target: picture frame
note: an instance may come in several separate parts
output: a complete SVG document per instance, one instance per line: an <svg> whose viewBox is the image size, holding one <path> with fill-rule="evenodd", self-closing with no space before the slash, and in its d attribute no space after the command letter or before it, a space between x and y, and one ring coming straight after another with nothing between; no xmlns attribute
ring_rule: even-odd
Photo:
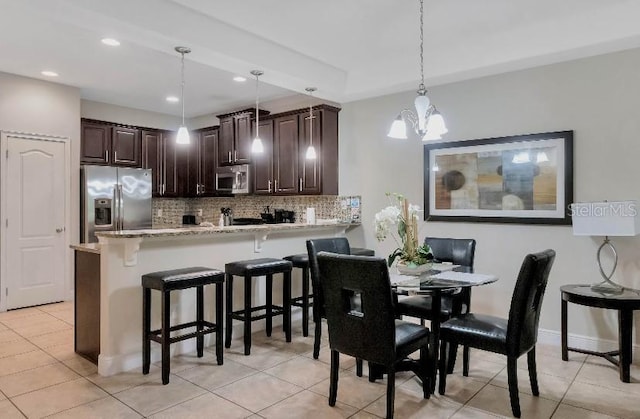
<svg viewBox="0 0 640 419"><path fill-rule="evenodd" d="M430 143L424 145L424 219L432 221L477 222L564 225L571 225L571 217L568 207L573 201L573 130L461 141Z"/></svg>

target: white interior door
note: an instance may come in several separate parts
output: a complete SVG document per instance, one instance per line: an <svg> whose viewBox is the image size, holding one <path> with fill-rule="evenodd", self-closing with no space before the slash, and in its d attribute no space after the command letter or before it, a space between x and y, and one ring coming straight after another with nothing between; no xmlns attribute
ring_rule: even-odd
<svg viewBox="0 0 640 419"><path fill-rule="evenodd" d="M5 161L6 165L3 200L5 198L5 236L6 264L3 295L6 299L6 308L11 309L61 301L64 297L65 267L67 256L65 247L66 239L65 218L67 198L65 192L65 143L61 141L52 141L24 136L7 136Z"/></svg>

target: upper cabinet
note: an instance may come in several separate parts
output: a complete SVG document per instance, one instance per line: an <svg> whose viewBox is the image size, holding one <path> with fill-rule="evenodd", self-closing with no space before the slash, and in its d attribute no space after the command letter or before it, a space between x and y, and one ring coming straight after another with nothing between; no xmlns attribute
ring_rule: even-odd
<svg viewBox="0 0 640 419"><path fill-rule="evenodd" d="M272 115L266 120L260 122L260 136L264 145L264 153L253 155L253 165L254 193L285 195L295 194L304 195L322 194L329 195L338 195L338 115L339 109L325 105L320 105L313 108L313 123L309 124L311 120L308 109L303 109ZM316 159L306 159L306 152L311 141L316 151ZM309 137L311 126L313 127L313 137ZM253 125L255 133L255 121Z"/></svg>
<svg viewBox="0 0 640 419"><path fill-rule="evenodd" d="M86 164L112 165L116 166L141 167L142 163L141 136L140 130L132 127L126 127L98 121L83 119L81 123L81 163Z"/></svg>
<svg viewBox="0 0 640 419"><path fill-rule="evenodd" d="M200 130L196 130L191 133L191 144L187 145L187 170L188 174L185 195L191 197L215 196L215 173L217 165L217 152L219 133L219 127L213 127Z"/></svg>
<svg viewBox="0 0 640 419"><path fill-rule="evenodd" d="M146 130L142 132L142 140L143 168L152 169L152 195L160 197L177 197L186 196L188 173L188 148L175 144L175 133L170 131L164 131Z"/></svg>
<svg viewBox="0 0 640 419"><path fill-rule="evenodd" d="M252 133L251 127L252 121L255 117L255 109L248 109L241 111L222 115L218 115L220 123L217 155L218 155L217 163L219 166L251 163L252 158L251 153ZM269 112L260 110L260 117L267 116Z"/></svg>

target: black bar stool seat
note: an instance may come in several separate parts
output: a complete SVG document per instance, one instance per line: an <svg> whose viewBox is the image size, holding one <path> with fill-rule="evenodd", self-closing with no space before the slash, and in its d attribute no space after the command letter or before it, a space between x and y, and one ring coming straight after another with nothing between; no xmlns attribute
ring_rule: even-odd
<svg viewBox="0 0 640 419"><path fill-rule="evenodd" d="M293 268L298 268L302 270L302 296L291 298L291 306L302 307L302 316L303 336L308 337L309 308L313 306L313 302L309 300L313 298L313 296L309 291L309 258L307 253L285 256L284 259L292 262Z"/></svg>
<svg viewBox="0 0 640 419"><path fill-rule="evenodd" d="M266 335L271 337L273 316L283 315L283 328L287 342L291 342L291 278L292 262L286 260L273 258L261 258L233 262L225 264L225 271L227 284L226 291L226 323L225 348L231 347L232 331L232 319L242 321L244 325L244 355L250 355L251 339L251 321L266 319ZM252 307L251 303L252 289L252 277L266 276L266 304ZM233 311L233 276L244 276L244 309ZM273 274L283 273L283 306L276 305L272 303ZM263 314L252 314L263 310L267 311Z"/></svg>
<svg viewBox="0 0 640 419"><path fill-rule="evenodd" d="M197 341L197 357L203 357L204 335L216 332L216 354L218 366L223 364L222 334L222 285L224 281L224 273L219 270L203 267L189 267L179 269L155 272L143 275L141 281L143 289L143 374L148 374L150 367L150 344L152 340L161 344L162 350L162 384L168 384L169 380L170 367L169 350L170 344L195 337ZM196 287L196 321L170 326L170 292ZM203 293L204 285L216 284L216 313L215 324L204 320ZM152 288L161 292L162 317L161 328L157 330L151 330L151 292ZM171 332L192 327L196 327L196 331L173 337L169 336Z"/></svg>

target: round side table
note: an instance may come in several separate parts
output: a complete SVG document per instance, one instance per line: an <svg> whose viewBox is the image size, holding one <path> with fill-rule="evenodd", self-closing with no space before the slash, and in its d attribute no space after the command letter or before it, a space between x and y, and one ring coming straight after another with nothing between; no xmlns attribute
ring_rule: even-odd
<svg viewBox="0 0 640 419"><path fill-rule="evenodd" d="M614 295L592 291L590 285L577 284L561 286L561 331L562 359L568 362L568 351L577 352L602 357L619 367L620 381L630 383L630 366L632 359L632 343L633 311L640 309L640 290L624 288L623 293ZM586 306L618 310L619 336L619 350L606 352L596 352L583 349L568 347L567 336L567 302Z"/></svg>

